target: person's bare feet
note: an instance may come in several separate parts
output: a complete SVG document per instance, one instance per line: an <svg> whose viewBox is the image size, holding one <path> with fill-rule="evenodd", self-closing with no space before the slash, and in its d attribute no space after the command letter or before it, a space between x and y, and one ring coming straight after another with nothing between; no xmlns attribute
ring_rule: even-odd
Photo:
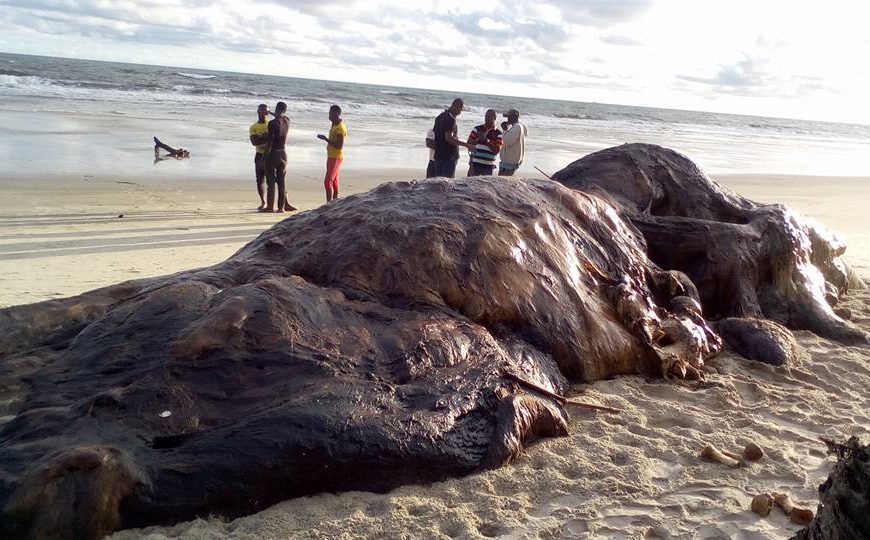
<svg viewBox="0 0 870 540"><path fill-rule="evenodd" d="M263 207L259 209L258 208L258 212L265 213L270 213L274 212L274 210L270 208Z"/></svg>
<svg viewBox="0 0 870 540"><path fill-rule="evenodd" d="M285 210L282 208L280 208L274 211L276 213L285 213Z"/></svg>
<svg viewBox="0 0 870 540"><path fill-rule="evenodd" d="M265 203L261 203L257 209L257 211L262 211L266 208Z"/></svg>
<svg viewBox="0 0 870 540"><path fill-rule="evenodd" d="M298 208L292 205L288 202L289 203L286 203L283 210L290 211L296 211L297 209Z"/></svg>

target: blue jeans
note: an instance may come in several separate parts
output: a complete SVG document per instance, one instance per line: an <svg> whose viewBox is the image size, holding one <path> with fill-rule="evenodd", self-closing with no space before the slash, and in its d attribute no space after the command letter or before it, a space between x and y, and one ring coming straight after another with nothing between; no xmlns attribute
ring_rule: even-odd
<svg viewBox="0 0 870 540"><path fill-rule="evenodd" d="M438 159L434 160L434 176L452 178L455 176L455 170L458 162L458 158L451 158L449 159Z"/></svg>

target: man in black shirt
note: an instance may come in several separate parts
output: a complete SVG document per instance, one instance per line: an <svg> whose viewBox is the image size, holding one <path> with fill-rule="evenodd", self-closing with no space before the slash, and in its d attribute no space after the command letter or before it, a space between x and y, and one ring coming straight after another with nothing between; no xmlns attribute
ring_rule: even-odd
<svg viewBox="0 0 870 540"><path fill-rule="evenodd" d="M456 117L460 115L464 107L463 101L457 97L453 102L451 106L436 118L433 130L435 135L434 144L434 176L453 178L455 174L455 170L459 157L458 147L462 146L471 149L472 146L458 139Z"/></svg>
<svg viewBox="0 0 870 540"><path fill-rule="evenodd" d="M286 197L285 181L288 163L287 155L285 147L290 122L285 113L288 106L283 102L278 102L275 107L274 118L268 123L268 137L270 144L270 150L266 157L267 198L266 207L260 211L282 213L286 210L295 210L296 208L290 205ZM278 204L275 208L275 189L276 183L278 188L277 198Z"/></svg>

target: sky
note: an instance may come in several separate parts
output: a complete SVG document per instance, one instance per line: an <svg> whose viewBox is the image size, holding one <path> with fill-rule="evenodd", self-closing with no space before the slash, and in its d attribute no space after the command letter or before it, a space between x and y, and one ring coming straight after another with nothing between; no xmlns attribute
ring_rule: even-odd
<svg viewBox="0 0 870 540"><path fill-rule="evenodd" d="M438 1L226 0L0 0L0 51L381 84L445 90L847 122L870 123L867 89L870 84L870 2L863 0L541 0Z"/></svg>

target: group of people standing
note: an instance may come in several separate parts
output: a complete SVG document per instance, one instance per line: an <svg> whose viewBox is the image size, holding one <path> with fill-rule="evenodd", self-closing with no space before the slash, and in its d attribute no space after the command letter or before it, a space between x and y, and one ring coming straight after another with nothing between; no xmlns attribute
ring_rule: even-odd
<svg viewBox="0 0 870 540"><path fill-rule="evenodd" d="M508 119L500 127L496 124L497 114L495 110L489 109L485 112L484 123L473 127L465 143L458 138L458 127L456 119L464 109L464 102L457 97L450 106L436 118L434 126L427 134L426 144L430 151L430 159L427 168L427 178L436 177L454 177L460 154L459 147L466 147L469 152L469 168L466 176L494 175L496 164L496 158L499 158L499 176L512 176L524 159L525 139L528 135L528 128L519 121L519 111L513 108L503 115Z"/></svg>
<svg viewBox="0 0 870 540"><path fill-rule="evenodd" d="M260 204L258 211L262 212L277 213L296 210L289 202L286 186L286 176L288 164L286 149L286 141L289 130L290 121L286 114L287 106L285 102L277 102L274 112L269 111L267 105L261 103L257 109L258 120L248 128L250 141L256 148L255 161L255 175ZM318 134L317 137L327 143L327 163L324 184L327 203L339 197L339 174L343 160L343 150L347 129L341 117L342 111L338 105L332 105L329 110L329 118L332 124L328 135ZM266 121L268 114L275 116L271 121ZM277 187L277 206L275 205Z"/></svg>
<svg viewBox="0 0 870 540"><path fill-rule="evenodd" d="M528 129L519 120L519 110L512 109L503 115L508 119L497 126L497 113L492 108L486 111L483 124L475 126L465 142L459 139L456 119L464 109L464 101L458 98L436 118L433 128L427 133L426 144L430 151L430 158L425 177L454 177L459 158L459 146L469 150L469 167L467 176L494 175L497 157L500 176L512 176L522 163ZM250 141L255 147L255 175L260 203L258 211L281 213L297 209L289 202L286 186L287 162L286 143L290 122L286 114L287 104L279 101L272 113L264 103L257 107L258 120L248 128ZM332 105L329 110L330 129L328 135L318 134L318 138L326 143L327 159L324 185L327 203L337 199L339 194L339 174L343 161L343 150L348 131L342 119L342 109L337 105ZM270 113L274 118L266 122Z"/></svg>

